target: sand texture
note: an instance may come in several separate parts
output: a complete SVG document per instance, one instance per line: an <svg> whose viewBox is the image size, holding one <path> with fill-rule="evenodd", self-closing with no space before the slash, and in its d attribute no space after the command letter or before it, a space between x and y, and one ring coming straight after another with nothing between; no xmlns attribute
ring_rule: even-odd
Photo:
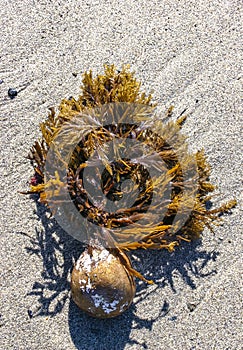
<svg viewBox="0 0 243 350"><path fill-rule="evenodd" d="M1 218L1 312L0 321L1 331L0 350L13 350L123 350L147 349L166 350L242 350L242 200L242 72L242 2L235 0L162 1L70 0L28 0L14 1L0 0L0 111L1 133ZM29 197L17 193L28 188L27 182L33 172L29 161L25 158L34 141L40 136L39 123L46 118L49 106L57 108L62 98L71 96L78 97L82 77L80 73L92 68L95 73L103 73L103 63L113 63L120 67L124 63L129 63L146 91L152 91L162 113L172 104L176 118L185 109L188 117L182 131L187 135L191 151L203 148L212 167L211 181L219 187L213 202L215 206L233 198L238 199L238 206L224 217L224 223L216 228L214 234L205 228L201 241L181 245L172 255L166 251L134 253L134 266L147 277L154 279L155 284L150 286L137 280L137 292L133 306L118 319L98 320L84 315L70 299L70 272L82 249L81 244L65 233L54 221L46 216L44 208ZM8 95L8 88L16 88L19 94L11 100Z"/></svg>

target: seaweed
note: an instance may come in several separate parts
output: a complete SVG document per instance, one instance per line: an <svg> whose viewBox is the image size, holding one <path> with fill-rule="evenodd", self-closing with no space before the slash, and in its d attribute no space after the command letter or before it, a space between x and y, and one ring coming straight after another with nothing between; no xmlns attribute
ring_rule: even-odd
<svg viewBox="0 0 243 350"><path fill-rule="evenodd" d="M81 88L81 95L77 98L63 99L57 112L51 107L47 120L40 124L42 139L35 142L29 154L29 158L34 168L34 175L30 181L30 189L27 193L38 193L41 202L49 206L53 198L59 202L63 201L63 189L67 188L71 199L80 215L97 226L105 229L107 236L103 237L97 233L97 239L101 244L104 240L114 244L108 248L113 252L132 275L150 283L139 272L129 266L126 251L138 249L166 249L171 253L182 241L189 242L200 237L205 227L213 231L213 225L217 225L221 221L220 214L228 212L236 205L236 201L232 200L214 209L208 208L207 204L212 198L215 187L210 181L210 168L203 149L193 154L189 153L187 148L186 137L179 133L187 117L183 115L176 120L172 121L173 107L169 108L165 116L146 115L147 108L154 112L157 104L152 101L152 95L141 92L141 84L135 77L135 73L130 71L130 67L125 64L119 72L114 65L104 65L104 74L93 77L92 70L84 73ZM105 165L105 170L100 179L103 191L110 200L117 201L123 196L122 184L124 180L131 180L138 191L138 196L131 207L121 209L111 213L95 205L89 198L84 185L84 170L88 165L89 158L98 149L99 155ZM151 164L156 165L156 160L152 158L152 152L139 163L139 156L136 162L123 158L110 163L105 156L105 150L106 144L115 138L137 140L158 154L165 165L165 169L156 179L152 179L146 168ZM68 163L63 164L68 170L66 183L57 171L54 177L46 179L45 174L45 167L50 147L64 129L67 136L64 141L72 143L72 136L77 131L75 124L77 120L86 132L83 137L73 150ZM84 119L84 115L93 116L94 125L96 116L91 113L94 109L100 108L105 105L121 105L125 103L141 106L135 123L125 123L121 120L115 124L100 125L90 131L88 118ZM155 214L158 207L164 213L163 220L157 218ZM192 172L193 176L185 178L185 171L189 173L196 163L196 172ZM155 193L161 201L153 203L152 199ZM114 147L114 154L119 153L119 147ZM148 125L154 124L153 130L147 127L147 123L149 117ZM170 195L168 200L168 186L170 186ZM181 212L181 219L175 220ZM165 118L169 119L168 123L163 122ZM143 105L145 112L140 112ZM70 216L70 223L75 219ZM188 212L184 216L183 211Z"/></svg>

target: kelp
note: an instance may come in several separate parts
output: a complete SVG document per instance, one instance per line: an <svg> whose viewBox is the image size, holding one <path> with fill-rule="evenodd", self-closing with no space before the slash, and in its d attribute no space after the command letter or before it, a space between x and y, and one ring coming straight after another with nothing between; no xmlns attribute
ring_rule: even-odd
<svg viewBox="0 0 243 350"><path fill-rule="evenodd" d="M125 265L131 274L144 280L140 273L130 267L127 261L125 252L141 248L146 249L166 249L171 252L183 241L188 242L194 239L198 239L206 226L213 231L213 226L219 222L219 214L227 212L236 205L236 201L232 200L218 208L208 209L207 205L211 199L215 187L210 181L210 168L203 149L191 155L186 148L186 137L180 134L180 130L186 119L184 115L172 122L172 115L173 107L170 107L164 117L170 120L165 124L161 118L157 118L153 132L138 122L133 124L119 122L115 125L107 125L95 128L82 139L74 149L67 166L68 170L67 183L70 196L79 213L88 220L98 226L102 226L112 231L112 240L115 246L109 249L120 258L121 263ZM56 178L45 182L45 164L48 152L53 141L59 134L64 125L67 133L69 126L75 118L82 118L82 113L107 104L116 103L129 103L147 106L153 109L157 106L152 101L152 95L141 92L141 85L128 65L124 65L120 71L113 65L104 65L104 74L94 77L92 71L84 72L80 96L76 99L72 97L61 101L58 112L51 108L47 120L40 124L42 139L35 142L30 152L29 156L35 171L30 183L30 193L40 193L40 201L48 205L48 200L55 192L55 198L62 201L62 188L66 186L56 173ZM118 200L122 196L121 185L122 181L129 179L133 181L134 186L139 189L139 194L132 207L124 208L113 213L109 213L95 206L89 199L84 187L83 173L90 155L99 147L100 155L106 165L106 171L102 174L101 181L103 193L112 200ZM104 153L106 145L114 136L118 138L124 138L135 139L153 149L163 161L166 166L164 171L156 179L152 179L145 167L155 160L149 157L143 160L144 164L135 163L127 159L121 159L110 163L105 161ZM164 212L163 220L156 221L156 212L158 203L153 204L152 198L155 192L160 199L160 210ZM187 182L184 178L184 169L190 169L196 161L197 172ZM183 223L184 215L181 220L174 221L180 211L191 209L187 219ZM166 193L169 183L171 187L170 200L166 199ZM122 233L112 229L123 227ZM183 157L179 159L178 152L183 153ZM167 140L173 140L173 147ZM138 220L144 219L143 224ZM102 241L103 237L96 237ZM84 123L84 128L89 126ZM116 148L114 152L120 152ZM193 189L195 182L197 186Z"/></svg>

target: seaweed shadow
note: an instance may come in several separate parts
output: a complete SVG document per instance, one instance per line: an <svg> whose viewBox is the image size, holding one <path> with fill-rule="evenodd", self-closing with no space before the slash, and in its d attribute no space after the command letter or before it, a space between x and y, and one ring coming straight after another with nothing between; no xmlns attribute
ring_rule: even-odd
<svg viewBox="0 0 243 350"><path fill-rule="evenodd" d="M31 245L25 248L29 254L37 254L43 261L42 282L36 281L28 295L36 297L36 303L31 310L28 310L29 317L46 316L52 317L61 312L70 295L69 279L72 267L84 248L82 244L65 233L56 222L53 217L48 217L48 210L37 201L37 197L34 196L36 203L36 214L43 227L42 231L36 229L36 237L29 237ZM168 300L163 300L158 308L157 316L153 318L142 318L137 315L136 310L137 303L148 295L146 283L137 283L136 301L126 312L115 319L100 320L91 317L80 311L71 299L69 306L69 329L72 340L78 350L88 350L122 349L128 344L136 344L142 348L146 349L147 345L131 339L130 334L132 329L146 329L151 330L154 322L167 316L169 308ZM200 241L189 244L183 244L174 254L166 251L138 251L132 252L131 256L134 268L138 269L146 278L151 278L151 273L156 286L151 293L155 292L157 288L163 288L167 283L173 292L177 292L172 275L175 269L190 288L195 289L196 285L193 277L204 277L217 272L213 270L204 275L203 268L211 261L215 261L219 253L196 250L200 245ZM166 264L161 265L166 260Z"/></svg>

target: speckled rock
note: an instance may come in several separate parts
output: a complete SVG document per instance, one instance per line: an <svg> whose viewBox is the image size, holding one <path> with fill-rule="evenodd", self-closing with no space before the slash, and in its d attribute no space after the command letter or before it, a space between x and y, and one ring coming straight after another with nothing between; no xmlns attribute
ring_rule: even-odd
<svg viewBox="0 0 243 350"><path fill-rule="evenodd" d="M125 311L131 304L135 294L135 286L134 279L129 273L124 265L120 262L119 258L115 256L106 249L95 249L90 247L83 252L79 258L72 272L71 285L72 296L74 301L78 306L81 309L93 317L104 318L108 318L117 316Z"/></svg>

